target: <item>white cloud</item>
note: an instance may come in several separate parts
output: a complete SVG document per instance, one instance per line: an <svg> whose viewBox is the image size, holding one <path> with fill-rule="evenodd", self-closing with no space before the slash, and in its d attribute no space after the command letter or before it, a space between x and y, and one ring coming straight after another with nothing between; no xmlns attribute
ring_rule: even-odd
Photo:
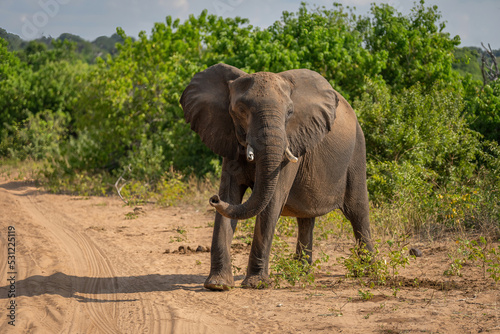
<svg viewBox="0 0 500 334"><path fill-rule="evenodd" d="M350 6L365 6L370 4L373 2L379 2L381 1L367 0L344 0L339 2L342 3L342 4Z"/></svg>
<svg viewBox="0 0 500 334"><path fill-rule="evenodd" d="M189 9L189 5L187 0L174 0L173 3L174 8L184 10L182 11L186 11ZM169 2L170 1L160 0L159 1L159 3Z"/></svg>
<svg viewBox="0 0 500 334"><path fill-rule="evenodd" d="M210 13L217 14L213 4L217 2L232 7L231 11L224 12L222 16L229 17L241 16L250 19L250 24L264 28L280 18L283 11L297 11L302 0L163 0L65 0L66 4L62 5L58 14L47 23L43 30L44 35L58 36L64 32L77 34L87 39L93 39L99 36L112 34L118 25L131 35L136 35L141 30L150 31L155 22L164 22L166 15L185 20L189 14L199 15L203 9L208 9ZM438 5L447 24L446 31L453 36L459 34L462 39L462 45L480 45L481 41L490 42L493 48L500 48L500 34L498 34L498 18L500 14L500 1L494 0L426 0L425 6ZM32 18L41 8L37 0L0 0L0 26L8 31L21 35L21 29L24 23ZM388 3L406 15L414 5L415 0L335 0L347 6L356 7L358 14L368 14L371 2ZM332 0L305 0L312 6L317 5L332 8Z"/></svg>

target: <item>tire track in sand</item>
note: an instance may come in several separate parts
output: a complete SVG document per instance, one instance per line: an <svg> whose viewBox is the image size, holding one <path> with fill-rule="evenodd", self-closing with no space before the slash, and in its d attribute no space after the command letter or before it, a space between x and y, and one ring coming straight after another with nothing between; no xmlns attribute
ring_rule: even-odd
<svg viewBox="0 0 500 334"><path fill-rule="evenodd" d="M42 225L53 235L71 263L73 273L68 273L72 278L72 291L85 293L80 296L74 296L83 302L88 317L77 310L73 314L72 320L66 319L63 325L62 332L78 333L91 331L95 329L102 333L120 333L117 321L116 281L112 266L96 245L84 234L73 229L71 219L51 208L42 206L35 201L36 196L28 195L23 191L11 190L10 193L17 195L21 206L31 217L31 223ZM102 283L103 276L110 278L109 282ZM100 291L111 292L107 294L100 294ZM91 301L98 300L98 302Z"/></svg>
<svg viewBox="0 0 500 334"><path fill-rule="evenodd" d="M65 288L71 292L70 304L59 308L54 296L44 294L42 299L36 301L36 308L43 310L41 320L49 319L48 323L35 325L31 319L26 329L40 326L65 333L128 333L132 332L155 333L172 333L172 313L167 305L152 301L143 293L137 292L130 295L128 286L120 286L111 262L100 247L84 232L85 218L78 217L71 212L65 214L51 201L36 193L36 188L22 186L20 181L17 186L8 186L0 185L0 197L11 204L11 211L16 212L18 216L12 223L17 223L22 230L22 224L26 229L37 230L43 241L38 242L43 244L52 243L48 250L53 250L50 263L67 263L63 274L67 276L69 282ZM142 316L131 323L128 315L138 307L137 303L127 303L127 300L139 302ZM36 260L30 253L38 249L27 249L24 253L26 262L41 269ZM28 278L34 274L28 265L22 278ZM118 294L126 293L124 300L118 300ZM36 312L27 312L32 316L37 316ZM114 265L128 266L122 262ZM54 269L54 265L47 270Z"/></svg>

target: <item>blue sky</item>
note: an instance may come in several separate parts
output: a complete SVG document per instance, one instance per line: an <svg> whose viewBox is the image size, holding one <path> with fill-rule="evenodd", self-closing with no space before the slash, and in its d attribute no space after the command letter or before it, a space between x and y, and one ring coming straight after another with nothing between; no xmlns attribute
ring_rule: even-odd
<svg viewBox="0 0 500 334"><path fill-rule="evenodd" d="M92 40L99 36L113 34L117 27L122 27L128 35L136 36L142 29L149 33L155 22L164 22L166 15L185 19L191 14L199 15L205 7L211 13L229 17L239 16L249 18L251 24L265 28L280 18L283 10L296 11L300 5L300 0L176 0L4 0L0 0L0 27L27 39L43 36L57 37L62 33L66 32L78 35L88 40ZM453 35L460 35L463 46L480 46L481 41L491 43L492 49L500 49L500 0L427 0L426 5L438 5L447 24L446 31ZM384 1L368 0L336 0L344 5L355 6L358 14L367 14L372 2L389 3L405 14L413 7L414 0L388 0ZM315 0L306 2L312 5L320 5L331 9L333 1Z"/></svg>

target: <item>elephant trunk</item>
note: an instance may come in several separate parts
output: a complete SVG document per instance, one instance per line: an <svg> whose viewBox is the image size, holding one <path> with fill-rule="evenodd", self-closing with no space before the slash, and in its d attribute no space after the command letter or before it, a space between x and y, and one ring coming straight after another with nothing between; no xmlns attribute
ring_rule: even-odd
<svg viewBox="0 0 500 334"><path fill-rule="evenodd" d="M279 175L285 147L283 138L279 139L273 136L272 138L267 138L264 142L273 142L273 144L265 144L262 150L257 151L255 156L256 164L256 179L252 194L246 202L238 205L232 205L226 202L222 201L218 195L214 195L210 200L210 205L214 207L220 214L231 219L244 220L258 215L269 203L274 194L276 187Z"/></svg>

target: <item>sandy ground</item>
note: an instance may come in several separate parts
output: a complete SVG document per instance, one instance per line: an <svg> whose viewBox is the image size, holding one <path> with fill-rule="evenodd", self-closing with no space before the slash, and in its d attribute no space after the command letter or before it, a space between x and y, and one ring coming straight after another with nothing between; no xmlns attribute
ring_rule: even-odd
<svg viewBox="0 0 500 334"><path fill-rule="evenodd" d="M492 279L484 279L479 268L464 268L464 277L444 277L443 272L449 265L448 253L451 242L417 244L425 256L415 259L402 273L402 286L394 297L391 287L374 287L372 299L361 300L358 290L362 287L354 281L344 279L342 268L336 264L335 258L347 255L354 239L344 237L321 242L321 247L332 259L317 275L316 282L323 286L318 287L254 290L236 288L228 292L211 292L202 287L209 270L209 252L189 252L182 254L173 251L181 246L194 248L210 246L214 212L205 207L199 208L188 206L161 208L146 205L139 208L124 206L119 198L83 197L47 194L27 182L2 179L0 185L0 333L295 333L299 332L350 333L500 333L500 291ZM249 248L236 238L233 250L235 266L245 269ZM15 228L15 266L9 269L8 245L9 225ZM15 327L10 324L11 302L15 303ZM237 286L243 280L241 272L236 275ZM420 284L413 284L415 277Z"/></svg>

